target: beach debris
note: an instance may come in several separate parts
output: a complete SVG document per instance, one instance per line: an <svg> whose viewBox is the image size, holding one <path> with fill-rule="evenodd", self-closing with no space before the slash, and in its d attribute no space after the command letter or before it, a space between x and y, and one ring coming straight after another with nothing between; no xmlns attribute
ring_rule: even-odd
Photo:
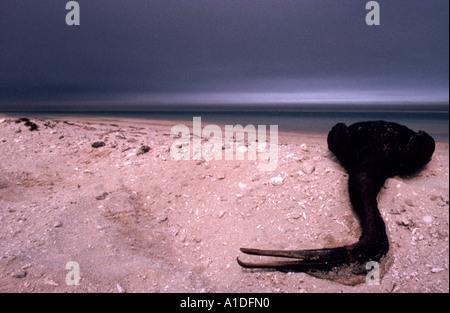
<svg viewBox="0 0 450 313"><path fill-rule="evenodd" d="M108 196L108 192L103 192L101 195L97 196L96 195L96 200L103 200Z"/></svg>
<svg viewBox="0 0 450 313"><path fill-rule="evenodd" d="M59 285L58 283L53 280L49 279L45 279L44 281L45 285L56 287L60 286Z"/></svg>
<svg viewBox="0 0 450 313"><path fill-rule="evenodd" d="M257 147L257 152L260 153L264 153L266 151L267 143L265 142L261 144L258 144Z"/></svg>
<svg viewBox="0 0 450 313"><path fill-rule="evenodd" d="M150 151L151 149L148 145L144 145L140 147L138 152L135 154L139 156L140 155L142 155Z"/></svg>
<svg viewBox="0 0 450 313"><path fill-rule="evenodd" d="M105 142L101 141L96 142L92 143L92 148L97 148L105 146Z"/></svg>
<svg viewBox="0 0 450 313"><path fill-rule="evenodd" d="M260 175L258 174L255 175L250 178L250 181L253 182L260 180Z"/></svg>
<svg viewBox="0 0 450 313"><path fill-rule="evenodd" d="M422 218L423 222L427 224L431 224L433 221L433 217L428 215L427 215Z"/></svg>
<svg viewBox="0 0 450 313"><path fill-rule="evenodd" d="M12 277L17 278L23 278L27 275L27 271L26 271L23 269L20 269L13 271L11 274Z"/></svg>
<svg viewBox="0 0 450 313"><path fill-rule="evenodd" d="M198 160L194 163L197 165L201 165L204 161L202 160Z"/></svg>
<svg viewBox="0 0 450 313"><path fill-rule="evenodd" d="M247 186L247 185L241 182L239 182L238 185L241 189L245 189Z"/></svg>
<svg viewBox="0 0 450 313"><path fill-rule="evenodd" d="M52 125L50 121L45 121L43 125L48 128L52 128L53 129L56 125L58 122L57 122L53 124Z"/></svg>
<svg viewBox="0 0 450 313"><path fill-rule="evenodd" d="M301 172L308 175L311 175L315 170L316 169L314 165L310 163L306 162L301 164L300 167ZM301 175L300 172L299 174Z"/></svg>
<svg viewBox="0 0 450 313"><path fill-rule="evenodd" d="M431 194L429 197L429 198L431 201L435 201L438 197L439 196L435 194Z"/></svg>
<svg viewBox="0 0 450 313"><path fill-rule="evenodd" d="M397 220L397 225L408 228L409 230L413 225L414 227L414 222L410 219L402 218L404 219L402 219L398 221Z"/></svg>
<svg viewBox="0 0 450 313"><path fill-rule="evenodd" d="M85 130L90 131L95 131L98 130L94 127L89 126L85 126L75 125L76 126L81 127Z"/></svg>
<svg viewBox="0 0 450 313"><path fill-rule="evenodd" d="M282 185L283 181L283 178L278 176L276 177L274 177L270 178L269 183L272 185L277 186Z"/></svg>
<svg viewBox="0 0 450 313"><path fill-rule="evenodd" d="M23 270L25 270L31 268L33 265L30 263L28 263L24 265L20 268Z"/></svg>
<svg viewBox="0 0 450 313"><path fill-rule="evenodd" d="M307 143L302 143L300 146L301 149L305 152L309 152L308 147L306 144Z"/></svg>
<svg viewBox="0 0 450 313"><path fill-rule="evenodd" d="M62 227L62 222L60 221L56 221L53 226L55 227L53 228L57 228Z"/></svg>
<svg viewBox="0 0 450 313"><path fill-rule="evenodd" d="M38 130L38 128L37 124L36 124L32 122L25 122L24 125L29 127L29 130L32 131Z"/></svg>
<svg viewBox="0 0 450 313"><path fill-rule="evenodd" d="M27 118L20 118L14 121L16 122L14 123L18 124L22 122L29 121L29 119Z"/></svg>
<svg viewBox="0 0 450 313"><path fill-rule="evenodd" d="M125 289L118 283L117 282L116 287L119 293L126 293Z"/></svg>
<svg viewBox="0 0 450 313"><path fill-rule="evenodd" d="M161 223L167 220L168 218L168 216L164 214L165 215L162 215L158 217L157 218L157 222Z"/></svg>
<svg viewBox="0 0 450 313"><path fill-rule="evenodd" d="M444 271L444 268L438 267L434 267L436 268L432 268L431 271L433 273L438 273Z"/></svg>
<svg viewBox="0 0 450 313"><path fill-rule="evenodd" d="M115 134L116 139L120 139L125 140L127 139L123 133L119 131L116 131Z"/></svg>
<svg viewBox="0 0 450 313"><path fill-rule="evenodd" d="M30 121L28 118L23 117L16 120L15 119L15 123L19 123L24 122L24 125L30 128L28 129L31 131L39 130L38 129L38 125L35 123Z"/></svg>
<svg viewBox="0 0 450 313"><path fill-rule="evenodd" d="M246 146L242 145L240 146L235 150L240 153L244 153L248 151L248 148Z"/></svg>
<svg viewBox="0 0 450 313"><path fill-rule="evenodd" d="M399 208L391 208L389 212L390 214L395 215L399 215L404 212L406 212L406 209L402 208L398 209Z"/></svg>

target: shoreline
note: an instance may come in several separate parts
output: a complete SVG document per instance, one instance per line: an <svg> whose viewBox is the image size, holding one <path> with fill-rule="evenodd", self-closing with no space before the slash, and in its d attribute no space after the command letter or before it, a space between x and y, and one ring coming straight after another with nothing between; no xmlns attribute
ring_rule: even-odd
<svg viewBox="0 0 450 313"><path fill-rule="evenodd" d="M172 127L179 124L185 125L192 129L193 125L193 120L152 119L135 117L111 117L105 116L71 115L58 115L60 114L52 115L15 114L1 113L0 111L0 119L5 118L19 118L23 116L40 120L55 120L75 122L81 122L95 124L95 123L104 124L108 123L113 125L116 124L120 126L149 127L151 126L164 128L165 127L169 128L169 132ZM323 133L319 131L302 132L286 130L279 130L278 133L283 140L288 141L293 137L300 137L304 136L313 137L326 137L328 133ZM205 126L210 124L219 126L223 131L226 124L223 122L216 122L216 124L202 121L202 128ZM449 140L440 140L435 138L435 142L449 143ZM335 124L329 126L330 131ZM269 129L269 125L267 125L267 130ZM335 123L339 123L338 119ZM241 125L245 127L247 125Z"/></svg>
<svg viewBox="0 0 450 313"><path fill-rule="evenodd" d="M24 116L29 118L43 121L48 120L53 120L62 122L64 121L68 121L72 123L78 123L97 124L106 126L117 125L123 127L131 126L134 127L154 127L160 129L161 131L166 130L169 134L172 127L180 124L185 125L192 130L193 126L193 120L174 120L158 119L136 118L109 117L101 116L87 116L65 115L38 116L32 115L9 115L0 113L0 120L5 118L16 119ZM278 131L279 140L278 144L288 143L296 140L295 136L301 138L302 136L322 138L326 138L327 134L317 133L318 132L303 133L292 131ZM218 125L223 131L226 124L224 123L212 124L201 121L202 130L206 125ZM267 125L267 132L269 132L269 125ZM245 127L247 125L241 125ZM333 125L331 125L330 130Z"/></svg>

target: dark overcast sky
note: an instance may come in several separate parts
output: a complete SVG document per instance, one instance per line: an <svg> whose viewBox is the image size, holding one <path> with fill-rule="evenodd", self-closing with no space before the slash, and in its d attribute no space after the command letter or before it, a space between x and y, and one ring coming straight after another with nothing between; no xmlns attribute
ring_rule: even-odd
<svg viewBox="0 0 450 313"><path fill-rule="evenodd" d="M85 101L112 100L144 103L185 102L205 103L276 102L286 103L350 101L448 102L449 84L449 4L447 0L380 0L381 25L368 27L365 22L367 1L353 0L209 0L199 1L189 0L133 1L113 0L80 0L81 25L68 27L65 23L65 0L0 0L0 102L12 105L26 101L55 101L70 100Z"/></svg>

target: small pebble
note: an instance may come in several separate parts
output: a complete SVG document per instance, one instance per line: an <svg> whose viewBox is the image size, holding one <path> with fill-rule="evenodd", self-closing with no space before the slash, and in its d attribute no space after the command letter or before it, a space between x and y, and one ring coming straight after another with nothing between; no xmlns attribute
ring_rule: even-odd
<svg viewBox="0 0 450 313"><path fill-rule="evenodd" d="M61 227L62 226L62 222L60 221L56 221L53 226L56 228Z"/></svg>
<svg viewBox="0 0 450 313"><path fill-rule="evenodd" d="M24 265L20 268L23 270L24 270L28 269L32 267L32 265L33 264L29 263Z"/></svg>
<svg viewBox="0 0 450 313"><path fill-rule="evenodd" d="M401 211L400 210L396 208L392 208L389 213L393 215L400 215L401 213Z"/></svg>
<svg viewBox="0 0 450 313"><path fill-rule="evenodd" d="M277 186L282 185L283 181L283 178L281 177L272 177L271 179L270 177L269 183L272 185Z"/></svg>
<svg viewBox="0 0 450 313"><path fill-rule="evenodd" d="M240 146L235 150L240 153L246 153L244 152L248 151L247 147L243 146Z"/></svg>
<svg viewBox="0 0 450 313"><path fill-rule="evenodd" d="M116 287L119 293L126 293L125 289L118 283L117 282Z"/></svg>
<svg viewBox="0 0 450 313"><path fill-rule="evenodd" d="M102 200L106 199L107 195L108 197L108 192L103 192L101 195L97 196L96 195L96 200Z"/></svg>
<svg viewBox="0 0 450 313"><path fill-rule="evenodd" d="M431 271L433 273L438 273L444 271L444 268L440 268L436 267L437 268L432 268Z"/></svg>
<svg viewBox="0 0 450 313"><path fill-rule="evenodd" d="M308 175L311 175L315 170L315 166L310 164L303 164L303 166L301 168L302 172Z"/></svg>
<svg viewBox="0 0 450 313"><path fill-rule="evenodd" d="M142 145L137 153L138 156L146 153L150 151L152 149L149 146L145 145L143 145L143 147Z"/></svg>
<svg viewBox="0 0 450 313"><path fill-rule="evenodd" d="M433 194L429 196L429 198L431 201L435 201L438 197L437 195Z"/></svg>
<svg viewBox="0 0 450 313"><path fill-rule="evenodd" d="M44 282L45 284L50 286L57 287L59 286L59 284L53 280L45 280Z"/></svg>
<svg viewBox="0 0 450 313"><path fill-rule="evenodd" d="M92 148L97 148L105 146L105 142L101 141L97 142L92 143Z"/></svg>
<svg viewBox="0 0 450 313"><path fill-rule="evenodd" d="M27 274L27 272L26 271L22 269L18 269L18 270L13 271L11 274L12 277L17 278L24 278Z"/></svg>
<svg viewBox="0 0 450 313"><path fill-rule="evenodd" d="M433 220L433 217L431 216L427 216L429 215L425 216L422 218L423 222L427 224L431 224Z"/></svg>
<svg viewBox="0 0 450 313"><path fill-rule="evenodd" d="M412 226L412 221L409 220L405 218L399 221L397 221L397 224L400 226L408 227Z"/></svg>
<svg viewBox="0 0 450 313"><path fill-rule="evenodd" d="M168 218L168 216L166 215L161 215L163 216L159 216L157 219L157 221L161 223L162 222L166 221Z"/></svg>

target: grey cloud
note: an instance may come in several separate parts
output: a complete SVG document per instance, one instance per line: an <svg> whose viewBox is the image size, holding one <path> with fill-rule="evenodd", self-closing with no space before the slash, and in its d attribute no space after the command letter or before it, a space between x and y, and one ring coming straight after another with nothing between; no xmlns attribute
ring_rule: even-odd
<svg viewBox="0 0 450 313"><path fill-rule="evenodd" d="M371 80L382 89L384 85L415 88L419 85L440 88L448 93L448 2L411 0L379 1L381 8L381 26L370 27L365 24L365 1L355 0L278 1L222 0L107 1L91 0L79 1L81 9L81 25L69 27L65 23L65 1L24 1L3 0L0 4L1 19L0 24L0 100L45 99L72 97L99 97L110 94L208 92L239 92L240 81L245 92L260 92L271 86L267 81L273 80L279 91L296 91L296 85L283 86L277 82L301 80L321 81L321 87L342 79L346 81Z"/></svg>

